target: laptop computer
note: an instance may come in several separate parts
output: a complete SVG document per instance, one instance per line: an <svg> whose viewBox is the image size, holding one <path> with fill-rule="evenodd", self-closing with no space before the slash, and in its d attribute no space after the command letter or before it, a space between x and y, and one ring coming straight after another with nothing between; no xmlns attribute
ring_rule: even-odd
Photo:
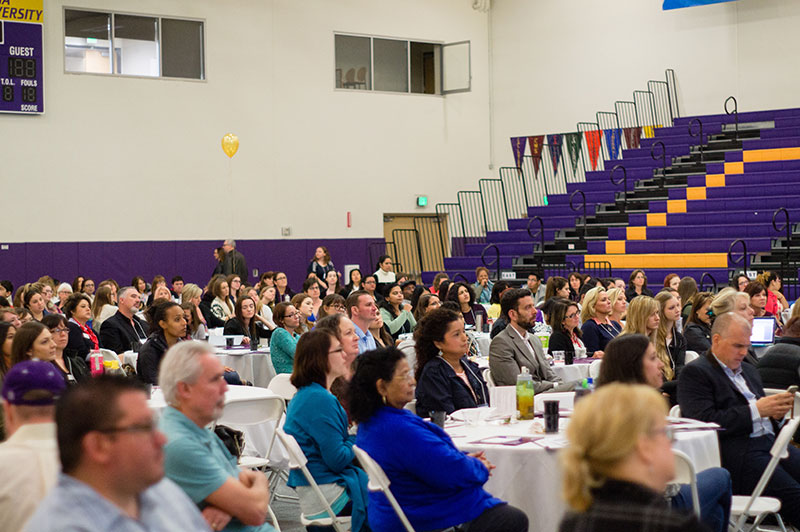
<svg viewBox="0 0 800 532"><path fill-rule="evenodd" d="M774 339L775 321L774 317L758 317L753 319L752 332L750 340L752 346L756 347L770 345L774 343Z"/></svg>

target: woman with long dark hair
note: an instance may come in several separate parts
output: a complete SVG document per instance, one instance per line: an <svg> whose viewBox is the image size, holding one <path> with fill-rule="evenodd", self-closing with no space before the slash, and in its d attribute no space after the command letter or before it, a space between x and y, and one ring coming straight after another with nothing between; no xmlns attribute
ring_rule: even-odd
<svg viewBox="0 0 800 532"><path fill-rule="evenodd" d="M448 292L446 300L455 302L459 305L464 321L466 325L475 325L478 320L478 316L480 316L483 324L487 323L487 314L485 309L482 305L475 303L475 296L469 285L463 282L456 282L450 286Z"/></svg>
<svg viewBox="0 0 800 532"><path fill-rule="evenodd" d="M137 362L137 374L144 383L158 384L158 371L161 360L168 349L186 336L187 325L182 307L173 301L158 301L148 310L151 326L151 334L140 350Z"/></svg>
<svg viewBox="0 0 800 532"><path fill-rule="evenodd" d="M410 310L404 303L404 298L401 287L396 283L388 283L385 288L385 300L379 302L379 311L393 339L396 340L400 334L406 334L412 332L416 325L416 321Z"/></svg>
<svg viewBox="0 0 800 532"><path fill-rule="evenodd" d="M224 329L224 335L243 335L242 345L258 345L259 341L259 328L255 319L256 305L254 300L250 297L243 297L237 300L234 317L226 322Z"/></svg>

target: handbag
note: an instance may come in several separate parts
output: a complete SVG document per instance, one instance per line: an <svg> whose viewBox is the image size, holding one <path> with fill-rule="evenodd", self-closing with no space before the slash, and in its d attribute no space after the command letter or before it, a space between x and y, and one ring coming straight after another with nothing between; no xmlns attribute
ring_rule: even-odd
<svg viewBox="0 0 800 532"><path fill-rule="evenodd" d="M241 457L245 442L244 441L244 433L224 425L216 425L214 429L214 433L223 443L227 449L237 460Z"/></svg>

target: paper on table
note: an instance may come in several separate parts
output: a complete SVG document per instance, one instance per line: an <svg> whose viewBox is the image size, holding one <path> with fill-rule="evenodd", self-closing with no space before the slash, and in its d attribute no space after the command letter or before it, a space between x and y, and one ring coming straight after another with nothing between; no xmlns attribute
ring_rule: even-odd
<svg viewBox="0 0 800 532"><path fill-rule="evenodd" d="M499 436L493 436L470 442L472 444L494 444L514 446L537 441L542 437L526 437L497 435Z"/></svg>
<svg viewBox="0 0 800 532"><path fill-rule="evenodd" d="M490 389L490 403L494 409L497 415L511 415L515 414L517 410L516 401L516 386L497 386Z"/></svg>
<svg viewBox="0 0 800 532"><path fill-rule="evenodd" d="M535 441L536 444L544 448L549 450L553 450L563 448L568 446L570 444L566 438L558 436L559 437L547 438L543 438Z"/></svg>

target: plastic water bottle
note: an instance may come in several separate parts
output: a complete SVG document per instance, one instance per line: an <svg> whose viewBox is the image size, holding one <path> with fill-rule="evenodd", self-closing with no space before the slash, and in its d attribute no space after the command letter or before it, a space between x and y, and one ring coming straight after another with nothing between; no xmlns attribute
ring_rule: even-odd
<svg viewBox="0 0 800 532"><path fill-rule="evenodd" d="M92 350L89 357L90 363L90 369L92 377L95 377L103 374L105 369L103 362L103 356L99 350Z"/></svg>
<svg viewBox="0 0 800 532"><path fill-rule="evenodd" d="M594 386L592 378L583 378L580 382L575 392L575 396L574 400L576 402L581 398L589 394L594 391Z"/></svg>
<svg viewBox="0 0 800 532"><path fill-rule="evenodd" d="M519 420L532 420L534 417L534 387L531 375L527 367L522 367L521 373L518 375L516 383L516 399Z"/></svg>

